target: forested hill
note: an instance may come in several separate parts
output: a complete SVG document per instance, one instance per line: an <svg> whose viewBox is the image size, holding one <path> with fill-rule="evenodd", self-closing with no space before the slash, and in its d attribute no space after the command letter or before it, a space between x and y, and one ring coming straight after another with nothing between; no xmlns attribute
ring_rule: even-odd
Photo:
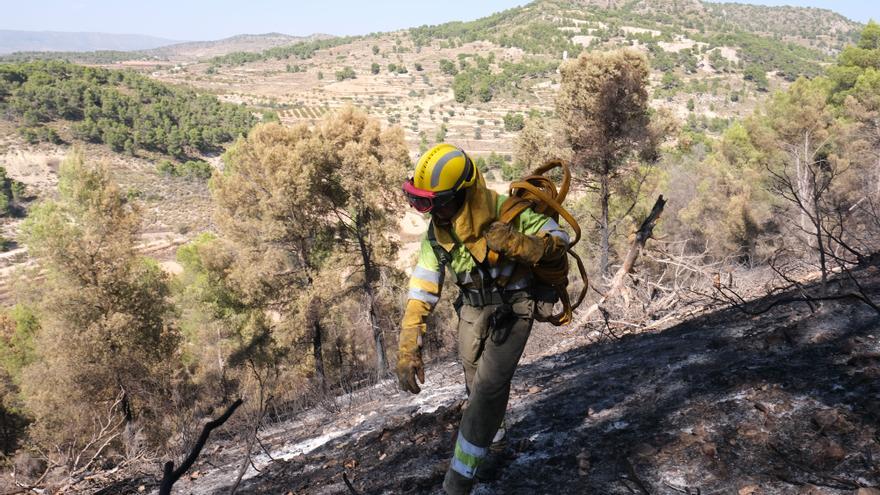
<svg viewBox="0 0 880 495"><path fill-rule="evenodd" d="M814 65L825 61L826 56L838 52L848 43L852 43L860 28L859 24L829 10L792 7L773 7L737 4L718 4L697 1L649 0L622 2L595 0L540 0L525 6L511 9L469 22L456 22L416 28L410 31L418 44L427 44L436 39L457 40L463 42L486 40L510 47L517 47L534 54L560 55L564 51L573 56L585 47L599 47L617 37L622 37L627 44L644 44L653 50L657 43L676 41L684 37L712 47L726 45L736 47L745 61L759 64L768 69L816 72Z"/></svg>
<svg viewBox="0 0 880 495"><path fill-rule="evenodd" d="M289 108L310 106L302 102L316 97L322 106L338 107L335 97L357 101L374 81L391 93L401 78L413 79L402 87L395 108L422 106L424 97L451 87L456 103L470 105L502 100L511 105L546 111L558 65L582 52L631 47L647 55L658 83L653 96L684 118L694 109L685 107L689 97L712 101L711 116L723 119L741 116L766 95L801 76L817 77L856 36L862 26L832 11L806 8L753 6L730 3L718 4L698 1L646 0L619 2L608 0L540 0L474 20L420 26L402 31L304 42L258 51L237 51L207 58L180 71L171 69L158 75L162 79L185 82L223 91L227 81L249 81L255 78L284 79L285 84L298 90L279 98L278 91L264 91L271 107ZM312 92L327 84L323 76L336 74L336 81L359 79L350 89L342 85L329 92ZM411 126L411 142L422 132L421 123ZM288 112L289 116L310 116L310 110ZM373 100L368 106L382 106L384 101ZM388 123L399 122L393 111Z"/></svg>
<svg viewBox="0 0 880 495"><path fill-rule="evenodd" d="M839 47L841 43L850 42L860 25L831 10L805 7L752 5L739 3L704 2L697 0L631 0L625 1L603 0L569 0L558 5L573 4L595 10L603 10L631 20L646 19L671 26L679 25L685 28L701 31L744 31L767 36L787 39L816 46Z"/></svg>
<svg viewBox="0 0 880 495"><path fill-rule="evenodd" d="M0 65L0 112L20 125L19 132L30 142L46 141L59 142L66 138L107 144L115 151L124 151L133 154L140 150L155 151L180 158L219 150L223 144L246 132L257 120L248 108L219 102L216 97L187 88L175 87L155 81L131 71L121 71L87 67L64 62L44 61ZM64 136L68 126L59 127L58 123L70 123L68 136Z"/></svg>
<svg viewBox="0 0 880 495"><path fill-rule="evenodd" d="M295 36L279 33L266 33L264 34L242 34L218 40L185 42L161 47L146 51L144 54L149 57L176 59L199 58L217 56L232 52L259 52L271 48L330 38L334 37L326 34L315 34L308 36Z"/></svg>

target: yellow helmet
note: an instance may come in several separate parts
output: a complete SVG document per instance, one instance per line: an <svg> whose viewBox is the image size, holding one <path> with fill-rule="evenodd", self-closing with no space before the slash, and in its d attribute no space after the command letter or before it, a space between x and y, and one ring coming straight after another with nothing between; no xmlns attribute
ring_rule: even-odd
<svg viewBox="0 0 880 495"><path fill-rule="evenodd" d="M447 143L442 143L434 146L421 156L415 168L413 179L413 185L420 190L435 192L458 191L471 186L476 182L478 173L472 161L462 149Z"/></svg>

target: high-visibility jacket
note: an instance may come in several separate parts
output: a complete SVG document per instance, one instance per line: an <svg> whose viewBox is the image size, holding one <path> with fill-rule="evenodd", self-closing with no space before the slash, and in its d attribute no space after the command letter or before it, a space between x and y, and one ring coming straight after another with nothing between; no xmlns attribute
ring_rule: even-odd
<svg viewBox="0 0 880 495"><path fill-rule="evenodd" d="M481 176L476 184L468 189L464 204L452 221L451 228L445 229L437 226L432 222L421 241L418 260L409 280L409 289L402 327L418 327L422 335L426 331L425 320L440 298L446 267L451 272L460 287L485 286L491 284L493 290L511 290L528 288L532 279L530 269L502 255L496 264L490 265L486 261L488 250L485 239L481 235L499 216L501 206L507 197L488 189ZM517 231L529 235L553 235L563 240L566 246L569 241L568 234L551 218L527 209L510 222Z"/></svg>

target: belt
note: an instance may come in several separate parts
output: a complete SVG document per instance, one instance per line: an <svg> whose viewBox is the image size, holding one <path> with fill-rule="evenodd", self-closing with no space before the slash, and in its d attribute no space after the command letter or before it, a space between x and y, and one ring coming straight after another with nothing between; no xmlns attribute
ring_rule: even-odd
<svg viewBox="0 0 880 495"><path fill-rule="evenodd" d="M472 306L479 307L504 303L504 299L501 292L497 290L488 289L484 290L461 288L459 293L462 303Z"/></svg>

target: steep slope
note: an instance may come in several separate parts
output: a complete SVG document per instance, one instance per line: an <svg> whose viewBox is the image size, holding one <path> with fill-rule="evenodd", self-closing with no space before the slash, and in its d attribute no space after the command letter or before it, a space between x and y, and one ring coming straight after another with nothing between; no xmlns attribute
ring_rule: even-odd
<svg viewBox="0 0 880 495"><path fill-rule="evenodd" d="M509 416L511 432L508 464L500 479L477 490L482 494L579 493L789 493L806 486L813 493L848 493L861 486L880 486L878 427L880 416L880 315L861 303L837 303L811 314L806 307L790 306L751 318L731 310L708 315L655 334L634 335L617 342L582 346L532 362L518 371ZM429 416L416 414L408 421L354 438L342 437L310 455L275 463L248 484L245 493L267 493L285 486L297 493L347 493L338 480L343 470L364 493L423 493L437 489L450 451L458 412L454 404ZM880 287L875 276L875 297Z"/></svg>
<svg viewBox="0 0 880 495"><path fill-rule="evenodd" d="M630 335L615 341L596 341L588 330L536 328L526 358L515 376L508 414L510 446L501 476L475 490L477 494L583 493L618 494L636 493L849 494L859 487L880 487L880 314L854 299L825 302L816 313L803 304L781 305L754 317L732 309L709 313L661 331ZM419 396L401 393L391 381L337 400L334 414L317 409L262 433L263 449L255 449L253 463L238 493L347 494L344 473L359 494L437 493L452 449L464 393L460 369L455 361L428 364L428 382ZM243 458L243 438L216 442L195 468L197 475L179 482L178 491L195 494L226 493ZM120 493L154 486L154 473L112 484L99 493ZM880 295L880 263L858 271L875 301ZM775 299L754 301L754 308L767 308Z"/></svg>

